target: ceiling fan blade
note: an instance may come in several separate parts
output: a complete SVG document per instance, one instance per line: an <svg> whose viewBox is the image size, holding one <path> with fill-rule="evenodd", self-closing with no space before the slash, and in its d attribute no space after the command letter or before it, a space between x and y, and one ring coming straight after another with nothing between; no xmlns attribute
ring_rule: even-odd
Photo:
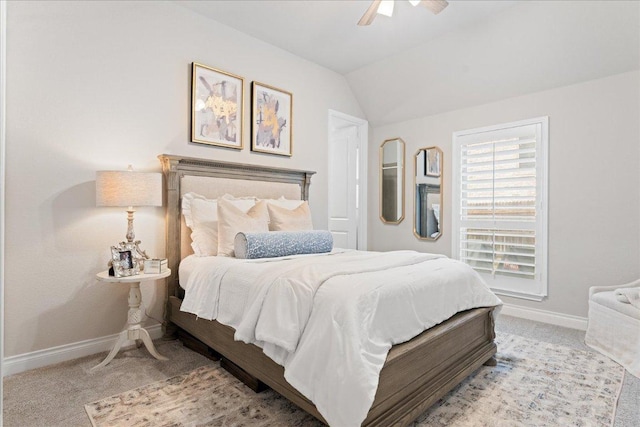
<svg viewBox="0 0 640 427"><path fill-rule="evenodd" d="M357 24L360 26L366 26L372 23L376 16L378 7L382 0L373 0L371 4Z"/></svg>
<svg viewBox="0 0 640 427"><path fill-rule="evenodd" d="M445 0L422 0L421 4L428 9L434 14L438 14L448 6L448 2Z"/></svg>

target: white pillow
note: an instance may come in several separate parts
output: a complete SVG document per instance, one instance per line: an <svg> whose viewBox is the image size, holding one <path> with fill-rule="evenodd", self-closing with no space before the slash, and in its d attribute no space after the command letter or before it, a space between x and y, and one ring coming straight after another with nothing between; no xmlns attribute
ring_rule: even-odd
<svg viewBox="0 0 640 427"><path fill-rule="evenodd" d="M271 204L267 204L270 221L269 226L270 231L296 231L313 230L311 214L308 203L307 201L303 201L296 209L289 209Z"/></svg>
<svg viewBox="0 0 640 427"><path fill-rule="evenodd" d="M283 195L278 199L264 199L267 203L273 205L292 210L300 206L305 201L301 200L286 199Z"/></svg>
<svg viewBox="0 0 640 427"><path fill-rule="evenodd" d="M217 200L205 199L205 197L195 193L186 193L182 199L182 212L185 218L186 225L192 230L191 237L192 242L191 246L196 256L209 256L217 254Z"/></svg>
<svg viewBox="0 0 640 427"><path fill-rule="evenodd" d="M236 197L229 194L225 194L217 200L224 199L230 201L232 204L240 209L244 212L248 211L252 207L256 204L257 200L255 197Z"/></svg>
<svg viewBox="0 0 640 427"><path fill-rule="evenodd" d="M231 201L224 199L218 199L218 248L217 252L219 256L234 257L234 243L235 237L238 232L269 232L269 216L266 202L260 200L246 212L234 205Z"/></svg>
<svg viewBox="0 0 640 427"><path fill-rule="evenodd" d="M217 210L218 200L214 199L208 199L201 195L191 192L183 195L182 200L182 212L185 218L186 225L192 230L191 237L192 242L191 246L196 256L215 256L218 252L218 215ZM220 198L229 200L233 205L244 211L249 210L255 203L255 198L234 199L231 195L226 194Z"/></svg>

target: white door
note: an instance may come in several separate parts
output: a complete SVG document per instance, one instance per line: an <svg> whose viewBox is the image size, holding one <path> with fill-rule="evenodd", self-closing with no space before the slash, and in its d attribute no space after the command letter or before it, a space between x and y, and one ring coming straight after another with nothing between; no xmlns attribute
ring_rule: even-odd
<svg viewBox="0 0 640 427"><path fill-rule="evenodd" d="M366 201L368 124L366 120L329 110L328 184L328 225L334 239L334 247L366 250L367 246L366 238L367 220Z"/></svg>
<svg viewBox="0 0 640 427"><path fill-rule="evenodd" d="M358 179L357 175L358 163L358 148L357 127L353 125L334 131L329 143L329 174L328 178L329 192L328 204L329 210L329 229L333 236L335 247L351 249L358 249Z"/></svg>

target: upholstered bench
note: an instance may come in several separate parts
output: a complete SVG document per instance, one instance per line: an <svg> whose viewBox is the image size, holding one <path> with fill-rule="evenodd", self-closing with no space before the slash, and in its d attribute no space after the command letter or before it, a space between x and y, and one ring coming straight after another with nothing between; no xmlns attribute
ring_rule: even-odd
<svg viewBox="0 0 640 427"><path fill-rule="evenodd" d="M588 326L585 338L585 343L594 349L609 357L624 367L633 375L640 378L640 309L630 304L618 301L615 294L616 289L636 287L640 286L640 280L620 286L596 287L591 287L589 291L589 317Z"/></svg>

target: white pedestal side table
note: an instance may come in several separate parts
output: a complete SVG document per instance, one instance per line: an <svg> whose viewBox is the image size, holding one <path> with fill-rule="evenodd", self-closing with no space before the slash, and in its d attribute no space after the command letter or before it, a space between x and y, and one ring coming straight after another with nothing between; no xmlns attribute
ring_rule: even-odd
<svg viewBox="0 0 640 427"><path fill-rule="evenodd" d="M172 272L168 269L166 272L155 274L140 274L132 276L122 277L109 276L108 271L104 271L97 274L96 277L99 281L115 283L128 283L130 286L128 301L129 306L127 328L121 332L115 345L111 351L103 361L92 369L97 369L106 366L117 354L124 343L128 340L141 340L149 352L158 360L167 360L169 359L159 354L156 349L147 330L141 326L144 312L141 307L142 303L142 297L140 289L140 283L146 281L151 281L161 279L169 276Z"/></svg>

